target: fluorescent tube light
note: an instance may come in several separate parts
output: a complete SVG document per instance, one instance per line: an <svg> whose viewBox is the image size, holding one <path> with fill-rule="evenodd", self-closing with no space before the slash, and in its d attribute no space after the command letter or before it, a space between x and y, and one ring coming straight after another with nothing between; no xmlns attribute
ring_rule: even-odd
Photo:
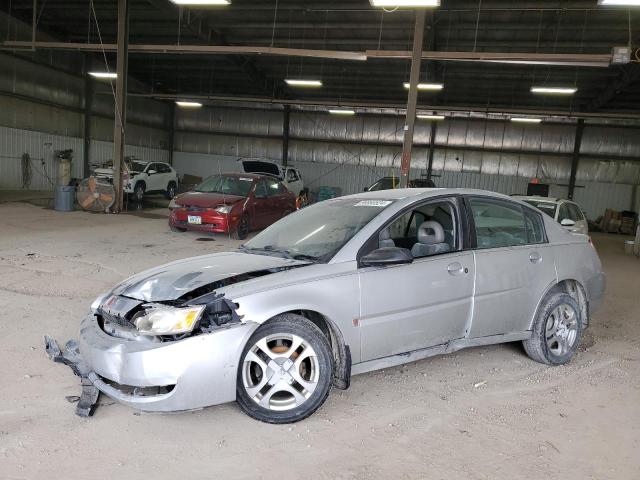
<svg viewBox="0 0 640 480"><path fill-rule="evenodd" d="M435 83L418 83L417 87L419 91L420 90L424 90L437 91L442 90L444 86L443 84ZM404 86L405 90L410 88L410 83L405 81Z"/></svg>
<svg viewBox="0 0 640 480"><path fill-rule="evenodd" d="M285 79L285 81L289 86L298 87L306 87L315 88L322 87L323 83L319 80L313 80L293 79Z"/></svg>
<svg viewBox="0 0 640 480"><path fill-rule="evenodd" d="M534 86L529 90L533 93L547 94L566 95L572 95L577 92L577 88L569 87L540 87Z"/></svg>
<svg viewBox="0 0 640 480"><path fill-rule="evenodd" d="M190 101L175 101L176 105L177 105L184 108L199 108L203 106L202 103L198 102Z"/></svg>
<svg viewBox="0 0 640 480"><path fill-rule="evenodd" d="M427 120L444 120L446 116L442 115L434 115L420 114L416 116L418 119Z"/></svg>
<svg viewBox="0 0 640 480"><path fill-rule="evenodd" d="M101 79L115 79L117 78L117 74L113 72L104 72L94 71L92 72L88 72L89 74L90 75L96 78Z"/></svg>
<svg viewBox="0 0 640 480"><path fill-rule="evenodd" d="M371 5L375 7L440 7L440 0L370 0Z"/></svg>
<svg viewBox="0 0 640 480"><path fill-rule="evenodd" d="M177 5L190 6L216 6L216 5L220 6L229 5L231 0L169 0L173 3Z"/></svg>
<svg viewBox="0 0 640 480"><path fill-rule="evenodd" d="M329 112L330 114L341 115L355 115L355 111L354 110L342 109L330 109Z"/></svg>
<svg viewBox="0 0 640 480"><path fill-rule="evenodd" d="M510 119L512 122L523 123L531 123L538 124L542 122L542 119L538 118L520 117L514 117Z"/></svg>
<svg viewBox="0 0 640 480"><path fill-rule="evenodd" d="M640 6L640 0L598 0L598 5L609 6Z"/></svg>

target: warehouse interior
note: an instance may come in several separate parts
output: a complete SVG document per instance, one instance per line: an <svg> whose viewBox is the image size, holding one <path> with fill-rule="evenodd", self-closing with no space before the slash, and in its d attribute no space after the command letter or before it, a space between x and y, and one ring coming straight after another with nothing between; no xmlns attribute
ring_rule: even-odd
<svg viewBox="0 0 640 480"><path fill-rule="evenodd" d="M215 2L167 0L6 0L0 4L0 235L0 325L7 329L0 342L7 386L0 411L0 478L37 478L55 469L68 477L174 478L224 475L239 478L324 478L439 478L633 478L640 469L636 453L640 436L639 322L637 288L640 271L636 233L640 203L640 2L596 0L442 0L427 8L373 0L236 0ZM571 364L549 370L531 362L510 344L477 348L354 377L350 390L334 392L316 416L293 426L266 426L241 415L232 404L180 415L145 415L105 400L99 414L90 419L73 418L71 403L77 392L77 379L50 362L42 350L42 334L52 332L71 339L90 301L112 285L141 270L183 258L237 248L242 243L228 236L172 232L167 225L169 199L153 193L140 205L124 194L118 176L126 157L141 162L164 162L177 171L180 193L212 175L241 171L241 159L260 159L299 169L312 201L359 193L383 177L432 180L437 187L481 189L508 195L527 195L533 185L548 186L548 196L575 201L583 212L607 277L606 299ZM70 211L56 211L58 186L76 184L91 176L96 167L113 164L115 197L106 214L83 211L77 201ZM72 150L70 163L61 161L60 152Z"/></svg>

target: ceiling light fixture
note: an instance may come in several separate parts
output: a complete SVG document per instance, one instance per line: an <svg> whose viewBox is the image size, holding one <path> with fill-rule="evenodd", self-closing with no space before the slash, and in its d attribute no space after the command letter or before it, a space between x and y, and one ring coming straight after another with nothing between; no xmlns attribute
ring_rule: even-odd
<svg viewBox="0 0 640 480"><path fill-rule="evenodd" d="M437 91L442 90L444 86L443 84L435 83L418 83L417 87L419 91L420 90ZM410 83L405 81L404 86L405 90L410 88Z"/></svg>
<svg viewBox="0 0 640 480"><path fill-rule="evenodd" d="M527 123L538 124L542 122L542 119L538 118L520 117L514 117L510 119L512 122L523 123Z"/></svg>
<svg viewBox="0 0 640 480"><path fill-rule="evenodd" d="M540 87L534 86L529 90L533 93L545 94L566 95L572 95L577 92L577 88L571 87Z"/></svg>
<svg viewBox="0 0 640 480"><path fill-rule="evenodd" d="M440 6L440 0L370 0L371 5L374 7L402 7L427 8L431 7L431 8Z"/></svg>
<svg viewBox="0 0 640 480"><path fill-rule="evenodd" d="M318 88L323 86L322 81L318 80L313 80L293 79L285 79L285 82L290 86L297 87L301 87Z"/></svg>
<svg viewBox="0 0 640 480"><path fill-rule="evenodd" d="M416 116L418 117L416 118L423 120L444 120L446 116L442 115L434 115L424 114L420 114Z"/></svg>
<svg viewBox="0 0 640 480"><path fill-rule="evenodd" d="M193 101L177 101L175 102L179 107L188 108L199 108L203 106L202 103Z"/></svg>
<svg viewBox="0 0 640 480"><path fill-rule="evenodd" d="M607 6L640 6L640 0L598 0L598 5Z"/></svg>
<svg viewBox="0 0 640 480"><path fill-rule="evenodd" d="M105 72L93 71L88 73L95 78L102 79L115 79L117 78L117 74L112 72Z"/></svg>
<svg viewBox="0 0 640 480"><path fill-rule="evenodd" d="M231 4L230 0L170 0L173 4L184 6L223 6Z"/></svg>
<svg viewBox="0 0 640 480"><path fill-rule="evenodd" d="M330 109L329 112L330 114L341 115L355 115L355 111L354 110L342 109Z"/></svg>

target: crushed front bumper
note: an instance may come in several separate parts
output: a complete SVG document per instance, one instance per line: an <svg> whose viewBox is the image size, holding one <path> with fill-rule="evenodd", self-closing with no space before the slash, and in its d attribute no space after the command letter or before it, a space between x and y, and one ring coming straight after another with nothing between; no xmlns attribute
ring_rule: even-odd
<svg viewBox="0 0 640 480"><path fill-rule="evenodd" d="M70 365L83 382L91 385L115 400L140 410L161 412L191 410L235 400L236 379L241 352L250 335L255 331L257 324L250 322L233 325L208 334L203 334L172 342L150 343L123 339L111 336L104 332L93 314L82 320L76 355L71 354L72 362L60 360L69 356L65 350L56 360L54 348L49 347L56 342L45 336L48 354L53 360ZM159 391L155 394L148 394L155 389ZM75 368L72 363L81 366Z"/></svg>

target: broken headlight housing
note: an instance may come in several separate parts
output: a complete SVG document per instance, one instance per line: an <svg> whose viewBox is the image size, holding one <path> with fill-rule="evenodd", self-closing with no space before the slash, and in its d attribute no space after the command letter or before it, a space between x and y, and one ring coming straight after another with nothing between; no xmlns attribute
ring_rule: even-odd
<svg viewBox="0 0 640 480"><path fill-rule="evenodd" d="M134 318L133 322L139 332L144 335L180 335L193 331L206 307L205 305L200 305L180 307L175 307L159 304L146 305L146 309Z"/></svg>

